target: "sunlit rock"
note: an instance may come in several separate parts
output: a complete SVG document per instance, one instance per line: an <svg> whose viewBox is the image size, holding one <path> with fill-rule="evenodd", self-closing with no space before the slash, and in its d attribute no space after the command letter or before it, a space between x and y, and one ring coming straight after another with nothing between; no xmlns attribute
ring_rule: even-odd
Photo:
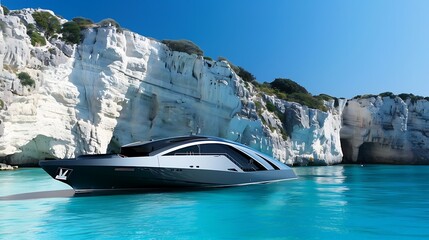
<svg viewBox="0 0 429 240"><path fill-rule="evenodd" d="M341 139L345 162L372 163L417 164L429 164L429 101L423 99L414 101L410 99L404 101L399 97L379 97L361 98L354 99L348 101L343 113L343 127L341 131Z"/></svg>
<svg viewBox="0 0 429 240"><path fill-rule="evenodd" d="M231 68L228 62L207 60L200 56L170 50L167 46L160 42L126 30L120 31L113 26L89 28L83 31L83 42L78 45L65 44L60 38L50 39L45 46L32 46L26 31L26 24L35 22L30 13L35 11L30 9L5 16L0 15L4 30L0 34L0 114L0 160L12 164L36 164L40 159L55 158L71 158L80 154L93 154L117 151L121 145L135 141L147 140L179 135L197 134L218 136L239 142L273 156L288 164L316 164L323 165L340 163L342 159L340 140L341 116L344 100L334 107L334 100L326 102L327 112L313 109L260 93L249 83L245 83ZM17 77L18 72L27 72L34 81L34 85L24 86ZM277 107L278 115L268 111L265 104L269 101ZM255 106L260 101L260 107Z"/></svg>

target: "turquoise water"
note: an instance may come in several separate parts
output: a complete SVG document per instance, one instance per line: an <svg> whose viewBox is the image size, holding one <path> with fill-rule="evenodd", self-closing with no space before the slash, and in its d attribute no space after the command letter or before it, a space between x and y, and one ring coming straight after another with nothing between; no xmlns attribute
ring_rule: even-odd
<svg viewBox="0 0 429 240"><path fill-rule="evenodd" d="M333 239L429 239L429 166L405 166L372 165L368 166L339 166L294 168L300 179L278 183L192 192L166 192L78 197L73 196L68 186L52 179L40 169L24 169L0 172L0 238L7 239L234 239Z"/></svg>

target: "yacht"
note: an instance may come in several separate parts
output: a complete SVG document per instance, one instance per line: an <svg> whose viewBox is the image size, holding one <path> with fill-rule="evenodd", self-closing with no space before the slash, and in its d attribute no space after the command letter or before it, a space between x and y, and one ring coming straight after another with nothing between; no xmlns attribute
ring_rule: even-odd
<svg viewBox="0 0 429 240"><path fill-rule="evenodd" d="M79 156L73 159L53 160L43 160L38 163L51 177L69 185L78 193L99 190L133 190L144 189L225 187L274 182L298 178L293 170L286 165L266 155L252 149L244 145L216 137L191 135L187 136L174 137L157 140L133 143L122 146L119 154L108 154L86 155Z"/></svg>

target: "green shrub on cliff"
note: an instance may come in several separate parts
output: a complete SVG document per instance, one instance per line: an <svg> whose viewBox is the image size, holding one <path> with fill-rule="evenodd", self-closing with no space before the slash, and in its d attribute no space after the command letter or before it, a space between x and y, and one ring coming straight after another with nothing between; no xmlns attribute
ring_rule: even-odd
<svg viewBox="0 0 429 240"><path fill-rule="evenodd" d="M19 80L20 78L20 83L24 86L35 86L35 81L31 78L29 74L25 72L20 72L18 75Z"/></svg>
<svg viewBox="0 0 429 240"><path fill-rule="evenodd" d="M6 6L2 5L0 6L4 9L3 10L4 15L8 15L10 12L10 11Z"/></svg>
<svg viewBox="0 0 429 240"><path fill-rule="evenodd" d="M46 45L46 40L43 36L38 33L39 32L33 31L35 32L32 32L30 36L31 40L31 44L34 46L42 46Z"/></svg>
<svg viewBox="0 0 429 240"><path fill-rule="evenodd" d="M260 91L266 94L271 95L278 95L276 94L280 92L279 91L272 88L271 87L270 83L265 82L261 84L259 84L259 83L254 86Z"/></svg>
<svg viewBox="0 0 429 240"><path fill-rule="evenodd" d="M236 65L231 62L226 58L221 56L219 56L217 60L218 61L226 61L229 65L232 70L238 75L238 74L240 71L240 70Z"/></svg>
<svg viewBox="0 0 429 240"><path fill-rule="evenodd" d="M384 92L379 94L381 97L385 97L394 98L397 96L391 92Z"/></svg>
<svg viewBox="0 0 429 240"><path fill-rule="evenodd" d="M46 40L39 32L38 33L34 24L28 24L27 27L27 34L30 38L31 40L31 44L34 46L42 46L46 45Z"/></svg>
<svg viewBox="0 0 429 240"><path fill-rule="evenodd" d="M320 94L316 96L313 96L318 99L324 100L325 101L329 101L333 99L337 99L336 98L326 94Z"/></svg>
<svg viewBox="0 0 429 240"><path fill-rule="evenodd" d="M30 38L31 40L31 44L34 46L42 46L46 45L46 41L45 37L44 37L38 32L33 24L29 24L27 27L27 34Z"/></svg>
<svg viewBox="0 0 429 240"><path fill-rule="evenodd" d="M67 42L68 43L76 44L80 43L81 39L81 30L78 24L79 23L77 23L73 21L70 21L63 24L61 31L63 35L63 40Z"/></svg>
<svg viewBox="0 0 429 240"><path fill-rule="evenodd" d="M37 26L41 27L45 32L46 36L49 37L56 33L61 29L61 25L60 22L56 16L54 16L48 12L42 11L37 11L39 12L34 12L32 15L34 19L36 22Z"/></svg>
<svg viewBox="0 0 429 240"><path fill-rule="evenodd" d="M322 100L312 96L313 95L306 93L298 92L296 93L292 93L287 95L287 101L296 102L314 109L318 109L323 111L327 111L326 107L324 105Z"/></svg>
<svg viewBox="0 0 429 240"><path fill-rule="evenodd" d="M106 27L113 26L117 29L118 32L123 32L123 30L119 24L119 23L116 22L116 20L110 18L106 18L108 19L105 19L99 22L98 25L102 27Z"/></svg>
<svg viewBox="0 0 429 240"><path fill-rule="evenodd" d="M294 81L293 81L289 79L281 78L277 78L272 82L270 83L271 87L280 91L281 92L288 94L295 93L303 93L308 94L308 92L305 88Z"/></svg>
<svg viewBox="0 0 429 240"><path fill-rule="evenodd" d="M363 99L374 98L378 97L378 95L370 94L367 94L363 95L357 95L354 97L352 98L355 99L361 99L359 98Z"/></svg>
<svg viewBox="0 0 429 240"><path fill-rule="evenodd" d="M324 111L328 111L324 104L323 100L333 99L330 96L325 94L314 97L303 87L297 83L289 79L277 78L273 82L269 83L265 82L261 84L257 84L255 85L258 90L266 94L271 95L276 95L280 99L292 102L296 102L302 105L305 105L309 107L314 109L318 109Z"/></svg>
<svg viewBox="0 0 429 240"><path fill-rule="evenodd" d="M252 82L256 81L256 79L253 74L249 72L243 68L239 66L237 66L238 70L238 71L237 75L241 77L244 81L248 82Z"/></svg>
<svg viewBox="0 0 429 240"><path fill-rule="evenodd" d="M362 99L375 98L379 96L382 97L388 97L393 99L394 98L398 97L405 101L409 99L413 103L417 102L419 100L424 100L422 99L429 100L429 97L426 97L415 95L411 93L402 93L398 95L393 94L395 93L389 92L384 92L377 95L370 94L360 95L355 96L353 99Z"/></svg>
<svg viewBox="0 0 429 240"><path fill-rule="evenodd" d="M77 23L81 30L89 28L93 26L94 24L94 22L90 19L89 19L82 17L76 17L72 19L72 21Z"/></svg>
<svg viewBox="0 0 429 240"><path fill-rule="evenodd" d="M3 100L0 99L0 109L1 111L4 107L4 103Z"/></svg>
<svg viewBox="0 0 429 240"><path fill-rule="evenodd" d="M409 93L410 94L403 93L401 94L399 94L398 97L399 97L404 101L408 100L409 98L412 103L416 103L419 99L420 100L426 99L424 97L416 95Z"/></svg>
<svg viewBox="0 0 429 240"><path fill-rule="evenodd" d="M217 61L225 61L229 63L228 59L224 57L220 56L219 55Z"/></svg>
<svg viewBox="0 0 429 240"><path fill-rule="evenodd" d="M261 118L262 119L261 115L262 113L262 105L260 101L255 101L254 104L255 102L255 107L258 114Z"/></svg>
<svg viewBox="0 0 429 240"><path fill-rule="evenodd" d="M339 105L339 99L326 94L320 94L316 96L314 96L315 98L320 100L329 101L334 100L334 107L338 107Z"/></svg>
<svg viewBox="0 0 429 240"><path fill-rule="evenodd" d="M267 101L266 104L267 110L270 112L275 112L276 110L276 108L274 104L269 101Z"/></svg>
<svg viewBox="0 0 429 240"><path fill-rule="evenodd" d="M195 44L191 41L187 40L162 40L161 42L165 44L169 49L173 51L184 52L190 54L195 54L199 56L203 56L203 51Z"/></svg>
<svg viewBox="0 0 429 240"><path fill-rule="evenodd" d="M218 61L227 61L233 71L243 80L246 82L250 82L257 86L258 83L254 75L242 67L238 66L237 66L224 57L219 56L218 59Z"/></svg>

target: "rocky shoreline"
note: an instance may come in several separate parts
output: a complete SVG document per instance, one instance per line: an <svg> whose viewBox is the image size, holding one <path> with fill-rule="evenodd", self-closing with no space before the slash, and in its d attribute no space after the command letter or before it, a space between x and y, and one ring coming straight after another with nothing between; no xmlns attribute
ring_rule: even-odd
<svg viewBox="0 0 429 240"><path fill-rule="evenodd" d="M14 170L18 169L18 166L13 166L2 163L0 163L0 171L7 170Z"/></svg>

